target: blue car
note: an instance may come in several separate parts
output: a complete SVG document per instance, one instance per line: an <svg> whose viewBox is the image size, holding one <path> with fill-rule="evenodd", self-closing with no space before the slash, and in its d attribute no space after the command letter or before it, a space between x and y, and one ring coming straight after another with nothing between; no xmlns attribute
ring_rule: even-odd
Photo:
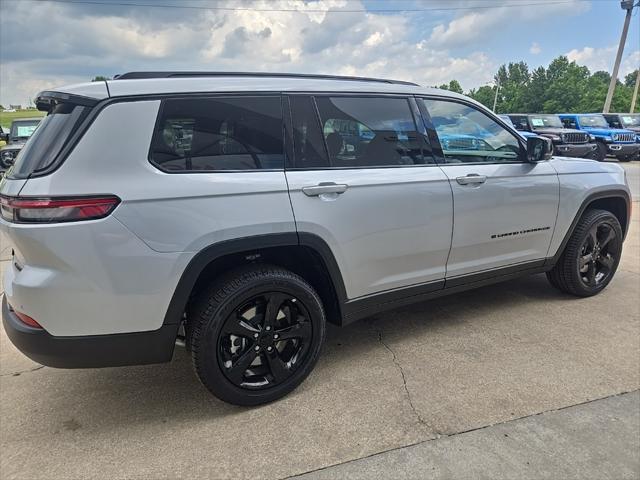
<svg viewBox="0 0 640 480"><path fill-rule="evenodd" d="M508 115L498 115L498 117L502 120L508 125L514 129L524 138L533 137L537 137L538 135L534 133L524 130L519 130L513 123L511 119Z"/></svg>
<svg viewBox="0 0 640 480"><path fill-rule="evenodd" d="M565 127L584 131L595 137L597 144L597 159L600 161L604 160L607 154L614 156L621 162L626 162L638 157L640 150L640 144L636 137L636 133L630 130L617 128L611 128L605 118L602 114L560 114L559 116Z"/></svg>

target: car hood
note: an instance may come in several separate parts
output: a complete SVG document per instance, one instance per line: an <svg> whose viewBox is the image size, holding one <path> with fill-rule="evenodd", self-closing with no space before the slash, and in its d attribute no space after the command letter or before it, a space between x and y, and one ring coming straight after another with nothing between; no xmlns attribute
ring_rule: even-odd
<svg viewBox="0 0 640 480"><path fill-rule="evenodd" d="M536 128L538 129L533 129L534 133L541 134L548 134L559 135L563 133L581 133L580 130L575 129L563 128Z"/></svg>
<svg viewBox="0 0 640 480"><path fill-rule="evenodd" d="M26 141L24 141L19 142L13 142L0 147L0 150L19 149L23 148L26 143Z"/></svg>
<svg viewBox="0 0 640 480"><path fill-rule="evenodd" d="M618 133L618 134L625 133L634 133L629 130L625 129L608 128L592 127L583 127L583 130L595 135L604 135L609 136Z"/></svg>

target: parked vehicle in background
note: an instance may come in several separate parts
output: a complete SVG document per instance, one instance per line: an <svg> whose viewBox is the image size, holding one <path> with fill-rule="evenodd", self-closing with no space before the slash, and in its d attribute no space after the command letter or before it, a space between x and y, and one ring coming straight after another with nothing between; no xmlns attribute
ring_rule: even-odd
<svg viewBox="0 0 640 480"><path fill-rule="evenodd" d="M605 159L607 155L615 156L618 160L624 162L629 161L636 157L640 151L640 144L636 137L636 133L628 129L612 128L602 114L595 114L560 114L559 116L565 127L577 129L590 134L595 137L597 146L597 159L601 161Z"/></svg>
<svg viewBox="0 0 640 480"><path fill-rule="evenodd" d="M640 143L640 113L610 113L608 114L603 114L610 127L626 129L635 132L636 136L636 141ZM639 160L640 158L640 152L632 159Z"/></svg>
<svg viewBox="0 0 640 480"><path fill-rule="evenodd" d="M0 173L6 170L14 163L15 159L20 151L36 129L42 119L38 117L33 118L13 119L8 135L7 144L0 148Z"/></svg>
<svg viewBox="0 0 640 480"><path fill-rule="evenodd" d="M553 287L582 298L600 293L616 273L630 219L630 194L624 170L618 164L552 157L549 140L534 135L526 140L482 105L462 95L397 81L312 75L153 72L125 74L114 80L65 87L40 94L36 105L49 113L0 183L0 228L12 256L4 271L3 323L9 338L24 354L43 364L67 369L168 362L178 339L190 351L196 373L207 388L224 401L252 406L278 399L298 386L315 366L325 335L327 322L344 325L390 308L544 271Z"/></svg>
<svg viewBox="0 0 640 480"><path fill-rule="evenodd" d="M4 131L1 125L0 128L0 147L5 146L8 140L8 133L4 132Z"/></svg>
<svg viewBox="0 0 640 480"><path fill-rule="evenodd" d="M554 153L563 156L585 158L596 158L597 150L597 146L595 142L595 138L588 133L574 129L566 128L558 116L551 114L506 114L511 120L516 129L522 132L529 132L550 139L553 143Z"/></svg>
<svg viewBox="0 0 640 480"><path fill-rule="evenodd" d="M539 135L526 130L518 130L514 124L509 116L505 114L501 114L497 116L502 120L508 125L515 129L523 138L534 137Z"/></svg>

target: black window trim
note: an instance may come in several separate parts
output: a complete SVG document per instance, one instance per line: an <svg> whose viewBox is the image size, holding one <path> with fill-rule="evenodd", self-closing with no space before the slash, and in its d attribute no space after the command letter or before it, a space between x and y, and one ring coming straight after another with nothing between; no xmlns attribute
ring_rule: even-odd
<svg viewBox="0 0 640 480"><path fill-rule="evenodd" d="M509 126L505 122L492 112L486 111L474 103L461 98L437 95L429 94L415 96L424 120L427 122L426 128L436 133L437 148L440 154L435 156L439 166L491 165L500 165L523 164L529 163L526 159L526 142L522 136L514 128ZM520 155L524 160L495 162L471 162L447 163L434 125L427 107L423 99L445 101L465 105L478 111L497 123L504 128L514 136L520 145Z"/></svg>
<svg viewBox="0 0 640 480"><path fill-rule="evenodd" d="M297 159L293 155L292 167L285 169L288 171L309 171L342 170L381 169L398 168L408 168L437 167L438 165L434 147L431 143L427 144L428 139L424 137L420 128L420 119L416 117L416 113L412 107L412 101L415 101L414 95L410 94L348 92L331 92L304 91L300 92L284 92L283 96L289 97L294 96L305 96L310 97L317 117L318 124L322 129L322 121L316 101L316 97L335 97L339 96L353 98L376 98L385 97L406 99L418 136L418 141L422 152L424 155L426 145L431 146L431 153L434 160L432 163L405 165L348 166L301 167L297 167ZM328 153L328 148L323 135L322 135L324 150L328 160L331 164L331 159ZM293 126L292 114L290 110L289 114Z"/></svg>
<svg viewBox="0 0 640 480"><path fill-rule="evenodd" d="M160 99L160 104L154 126L147 156L147 159L151 166L163 173L172 175L197 174L202 174L245 173L272 172L285 172L287 163L287 136L284 105L282 93L278 92L256 92L248 91L243 93L230 93L224 92L220 94L215 93L203 94L173 95L169 94ZM281 129L283 152L283 164L282 168L231 169L215 170L168 170L163 168L152 160L152 155L153 139L159 126L166 101L171 100L178 100L187 98L191 100L205 99L223 98L258 97L270 97L279 99L282 122Z"/></svg>

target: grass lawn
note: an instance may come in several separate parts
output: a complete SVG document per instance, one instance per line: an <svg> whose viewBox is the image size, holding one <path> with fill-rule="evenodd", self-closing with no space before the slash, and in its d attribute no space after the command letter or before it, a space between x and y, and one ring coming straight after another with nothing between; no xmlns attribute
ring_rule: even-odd
<svg viewBox="0 0 640 480"><path fill-rule="evenodd" d="M10 127L13 120L19 118L23 118L40 117L44 116L46 112L35 110L19 110L15 112L10 112L0 111L0 124L6 133Z"/></svg>

